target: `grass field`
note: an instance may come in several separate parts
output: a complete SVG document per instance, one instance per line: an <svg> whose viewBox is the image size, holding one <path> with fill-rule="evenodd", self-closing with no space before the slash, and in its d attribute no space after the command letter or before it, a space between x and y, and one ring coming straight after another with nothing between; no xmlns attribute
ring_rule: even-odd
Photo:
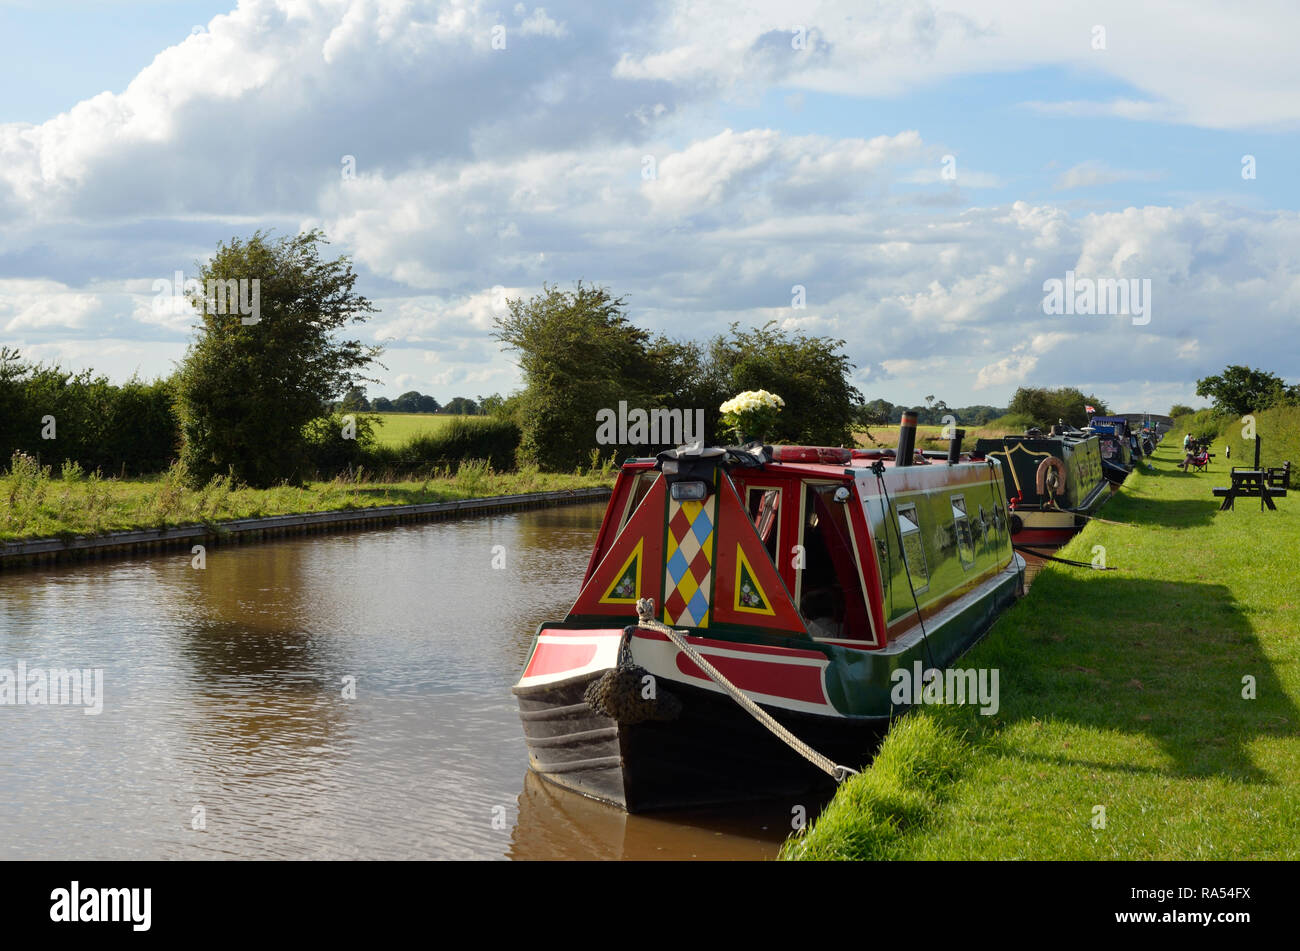
<svg viewBox="0 0 1300 951"><path fill-rule="evenodd" d="M376 435L379 445L396 447L405 443L413 436L423 433L436 431L444 427L452 420L460 417L444 414L370 413L380 421L376 427Z"/></svg>
<svg viewBox="0 0 1300 951"><path fill-rule="evenodd" d="M233 486L222 478L197 491L184 487L176 471L149 479L125 480L80 477L67 480L28 469L0 477L0 541L76 535L93 535L112 531L217 522L228 519L363 508L396 504L413 504L613 484L614 472L600 469L585 474L544 474L531 467L508 473L496 473L481 462L463 463L455 473L417 481L381 482L340 478L332 481L308 483L304 488L281 486L264 490Z"/></svg>
<svg viewBox="0 0 1300 951"><path fill-rule="evenodd" d="M891 448L897 446L898 436L898 425L880 425L871 427L866 431L858 431L854 433L856 445L865 448ZM941 437L945 427L938 425L917 425L917 448L924 450L937 450L948 451L948 441ZM968 449L974 446L975 440L982 438L994 438L1010 434L1008 430L992 427L960 426L964 431L963 446Z"/></svg>
<svg viewBox="0 0 1300 951"><path fill-rule="evenodd" d="M1220 514L1210 488L1229 483L1222 454L1205 474L1180 472L1181 433L1173 434L1158 448L1153 468L1137 471L1100 513L1115 524L1093 522L1059 554L1089 562L1102 545L1110 572L1047 564L1024 600L1007 612L959 666L999 669L1001 707L993 717L979 716L971 706L923 707L897 722L872 766L849 781L806 833L787 841L782 857L798 859L1294 859L1300 856L1300 601L1292 560L1300 530L1300 498L1279 499L1277 512L1260 512L1257 501Z"/></svg>

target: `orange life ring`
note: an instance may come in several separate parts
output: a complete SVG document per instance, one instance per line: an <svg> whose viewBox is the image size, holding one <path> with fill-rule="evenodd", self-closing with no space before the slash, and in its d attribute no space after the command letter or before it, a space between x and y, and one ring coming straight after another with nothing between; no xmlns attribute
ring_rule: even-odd
<svg viewBox="0 0 1300 951"><path fill-rule="evenodd" d="M1036 475L1036 488L1039 495L1045 494L1048 469L1055 469L1058 475L1057 496L1062 496L1066 493L1067 471L1064 462L1056 457L1050 456L1042 460L1038 467Z"/></svg>

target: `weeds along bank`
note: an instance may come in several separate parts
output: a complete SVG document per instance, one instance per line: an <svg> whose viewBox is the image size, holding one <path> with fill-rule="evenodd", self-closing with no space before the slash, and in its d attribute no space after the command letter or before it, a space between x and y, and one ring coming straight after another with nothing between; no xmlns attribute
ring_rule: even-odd
<svg viewBox="0 0 1300 951"><path fill-rule="evenodd" d="M847 782L805 834L790 838L782 853L788 859L946 858L1115 859L1278 859L1300 857L1300 608L1290 567L1300 501L1280 498L1276 513L1245 505L1221 514L1210 489L1227 481L1228 463L1217 457L1206 474L1180 471L1181 436L1164 440L1149 469L1135 470L1121 491L1060 555L1087 562L1101 553L1116 571L1098 572L1054 564L1045 565L1026 598L1004 615L959 666L1000 670L998 713L983 717L970 706L925 706L898 720L872 765ZM1276 444L1285 440L1274 420Z"/></svg>
<svg viewBox="0 0 1300 951"><path fill-rule="evenodd" d="M368 508L387 505L416 504L612 485L613 476L607 462L576 473L545 473L529 465L510 472L497 471L482 459L434 470L421 478L405 479L391 473L360 470L328 480L258 489L235 484L226 476L217 476L198 489L190 488L187 474L178 462L162 475L132 480L104 478L73 463L56 470L27 456L15 455L9 471L0 480L0 542L78 535L95 535L113 531L215 523L232 519Z"/></svg>

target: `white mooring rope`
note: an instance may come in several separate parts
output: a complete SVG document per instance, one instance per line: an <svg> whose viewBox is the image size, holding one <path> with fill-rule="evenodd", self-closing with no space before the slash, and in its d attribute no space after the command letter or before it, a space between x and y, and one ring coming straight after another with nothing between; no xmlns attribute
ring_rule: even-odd
<svg viewBox="0 0 1300 951"><path fill-rule="evenodd" d="M637 601L638 627L664 634L678 649L684 653L733 699L771 732L806 759L840 783L852 775L857 775L857 771L845 766L839 765L816 751L792 734L724 676L682 638L681 633L654 618L655 608L653 599L644 598Z"/></svg>

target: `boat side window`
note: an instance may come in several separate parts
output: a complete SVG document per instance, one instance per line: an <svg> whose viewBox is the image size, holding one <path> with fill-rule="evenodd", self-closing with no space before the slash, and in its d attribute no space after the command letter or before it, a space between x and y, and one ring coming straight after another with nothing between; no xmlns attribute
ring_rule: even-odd
<svg viewBox="0 0 1300 951"><path fill-rule="evenodd" d="M914 503L897 506L898 526L906 559L907 568L913 589L919 594L928 588L929 578L917 508Z"/></svg>
<svg viewBox="0 0 1300 951"><path fill-rule="evenodd" d="M870 624L856 558L846 502L835 500L835 492L844 486L838 484L806 485L800 543L803 547L804 564L799 573L799 610L813 637L868 637Z"/></svg>
<svg viewBox="0 0 1300 951"><path fill-rule="evenodd" d="M772 488L756 488L748 488L747 499L747 509L757 532L774 564L778 565L779 539L779 515L781 490Z"/></svg>
<svg viewBox="0 0 1300 951"><path fill-rule="evenodd" d="M656 471L651 470L640 474L633 486L619 526L620 532L627 523L659 475Z"/></svg>
<svg viewBox="0 0 1300 951"><path fill-rule="evenodd" d="M973 566L975 559L975 553L972 529L967 514L964 496L955 495L950 498L959 558L964 568L968 569Z"/></svg>

